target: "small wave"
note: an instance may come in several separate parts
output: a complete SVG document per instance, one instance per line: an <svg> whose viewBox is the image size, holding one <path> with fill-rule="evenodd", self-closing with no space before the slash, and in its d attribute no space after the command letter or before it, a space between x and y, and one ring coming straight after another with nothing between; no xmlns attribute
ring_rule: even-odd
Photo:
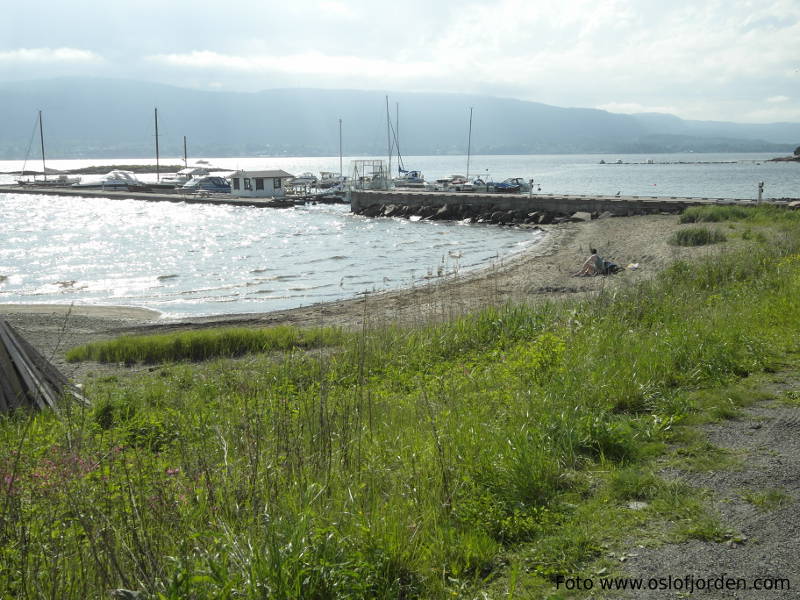
<svg viewBox="0 0 800 600"><path fill-rule="evenodd" d="M271 270L273 269L267 268L258 268L250 270L250 273L257 274L263 273Z"/></svg>
<svg viewBox="0 0 800 600"><path fill-rule="evenodd" d="M157 280L162 281L179 277L179 275L177 274L169 274L165 275L161 275L157 277Z"/></svg>
<svg viewBox="0 0 800 600"><path fill-rule="evenodd" d="M324 262L334 260L345 260L350 257L343 255L335 255L328 257L322 257L307 261L308 265L309 264Z"/></svg>
<svg viewBox="0 0 800 600"><path fill-rule="evenodd" d="M329 287L333 287L333 284L321 284L323 285L318 285L295 287L288 288L287 290L293 292L307 292L307 291L323 289Z"/></svg>

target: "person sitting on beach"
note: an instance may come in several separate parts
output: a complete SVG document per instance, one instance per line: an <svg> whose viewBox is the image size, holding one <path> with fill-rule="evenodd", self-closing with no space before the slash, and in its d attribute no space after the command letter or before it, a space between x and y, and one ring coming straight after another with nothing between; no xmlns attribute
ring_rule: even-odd
<svg viewBox="0 0 800 600"><path fill-rule="evenodd" d="M599 255L596 249L592 248L591 250L591 254L586 260L581 268L574 276L595 276L603 273L603 269L604 261Z"/></svg>

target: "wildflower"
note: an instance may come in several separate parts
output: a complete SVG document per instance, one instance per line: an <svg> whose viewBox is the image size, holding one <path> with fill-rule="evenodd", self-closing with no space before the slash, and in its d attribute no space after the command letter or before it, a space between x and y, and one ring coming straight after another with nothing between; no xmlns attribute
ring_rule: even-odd
<svg viewBox="0 0 800 600"><path fill-rule="evenodd" d="M172 476L176 475L180 473L180 468L178 467L174 467L176 468L168 468L164 471L168 476Z"/></svg>

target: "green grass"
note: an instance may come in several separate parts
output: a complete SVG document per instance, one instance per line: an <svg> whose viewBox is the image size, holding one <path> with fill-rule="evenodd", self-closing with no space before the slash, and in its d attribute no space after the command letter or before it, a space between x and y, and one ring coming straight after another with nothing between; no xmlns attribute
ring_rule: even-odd
<svg viewBox="0 0 800 600"><path fill-rule="evenodd" d="M224 328L188 331L177 333L146 336L123 336L113 340L93 343L68 350L66 357L68 361L73 362L90 360L107 363L152 363L174 362L184 360L199 361L222 357L235 357L252 353L340 345L345 338L344 332L336 328L300 329L288 326L278 326L264 329Z"/></svg>
<svg viewBox="0 0 800 600"><path fill-rule="evenodd" d="M712 261L678 262L654 279L578 301L491 309L435 326L381 329L331 337L337 352L297 352L297 342L263 348L246 362L222 359L167 365L155 372L92 381L85 387L93 407L66 407L59 413L0 417L0 597L107 598L109 589L141 590L147 598L423 598L474 597L484 590L547 597L554 576L586 574L623 537L652 521L676 523L669 536L721 539L725 528L693 491L655 477L652 461L682 437L689 442L675 461L716 469L727 457L683 434L686 424L719 406L715 418L731 417L745 401L734 394L735 382L769 367L782 352L793 350L800 329L800 237L789 228L769 243L715 256ZM168 348L148 356L126 351L112 361L198 359L214 353L185 354ZM647 502L645 510L630 510L631 501Z"/></svg>
<svg viewBox="0 0 800 600"><path fill-rule="evenodd" d="M698 206L687 208L680 216L680 223L720 222L733 221L742 221L750 223L759 223L773 225L780 222L797 223L800 218L800 214L796 211L779 206L764 204L757 206L719 205L709 206Z"/></svg>
<svg viewBox="0 0 800 600"><path fill-rule="evenodd" d="M777 488L767 490L757 491L750 490L742 494L743 499L765 512L775 510L784 506L792 502L793 498L784 490Z"/></svg>
<svg viewBox="0 0 800 600"><path fill-rule="evenodd" d="M675 232L669 241L671 244L681 246L699 246L712 244L726 241L726 237L722 232L704 227L690 227L692 228L681 229Z"/></svg>

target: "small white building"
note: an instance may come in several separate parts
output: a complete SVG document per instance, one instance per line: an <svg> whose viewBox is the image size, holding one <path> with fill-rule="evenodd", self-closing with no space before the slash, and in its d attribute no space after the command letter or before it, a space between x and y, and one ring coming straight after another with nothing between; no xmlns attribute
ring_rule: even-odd
<svg viewBox="0 0 800 600"><path fill-rule="evenodd" d="M239 197L283 197L285 194L285 186L286 182L294 177L294 176L282 170L273 170L251 171L240 170L230 174L231 188L231 195Z"/></svg>

